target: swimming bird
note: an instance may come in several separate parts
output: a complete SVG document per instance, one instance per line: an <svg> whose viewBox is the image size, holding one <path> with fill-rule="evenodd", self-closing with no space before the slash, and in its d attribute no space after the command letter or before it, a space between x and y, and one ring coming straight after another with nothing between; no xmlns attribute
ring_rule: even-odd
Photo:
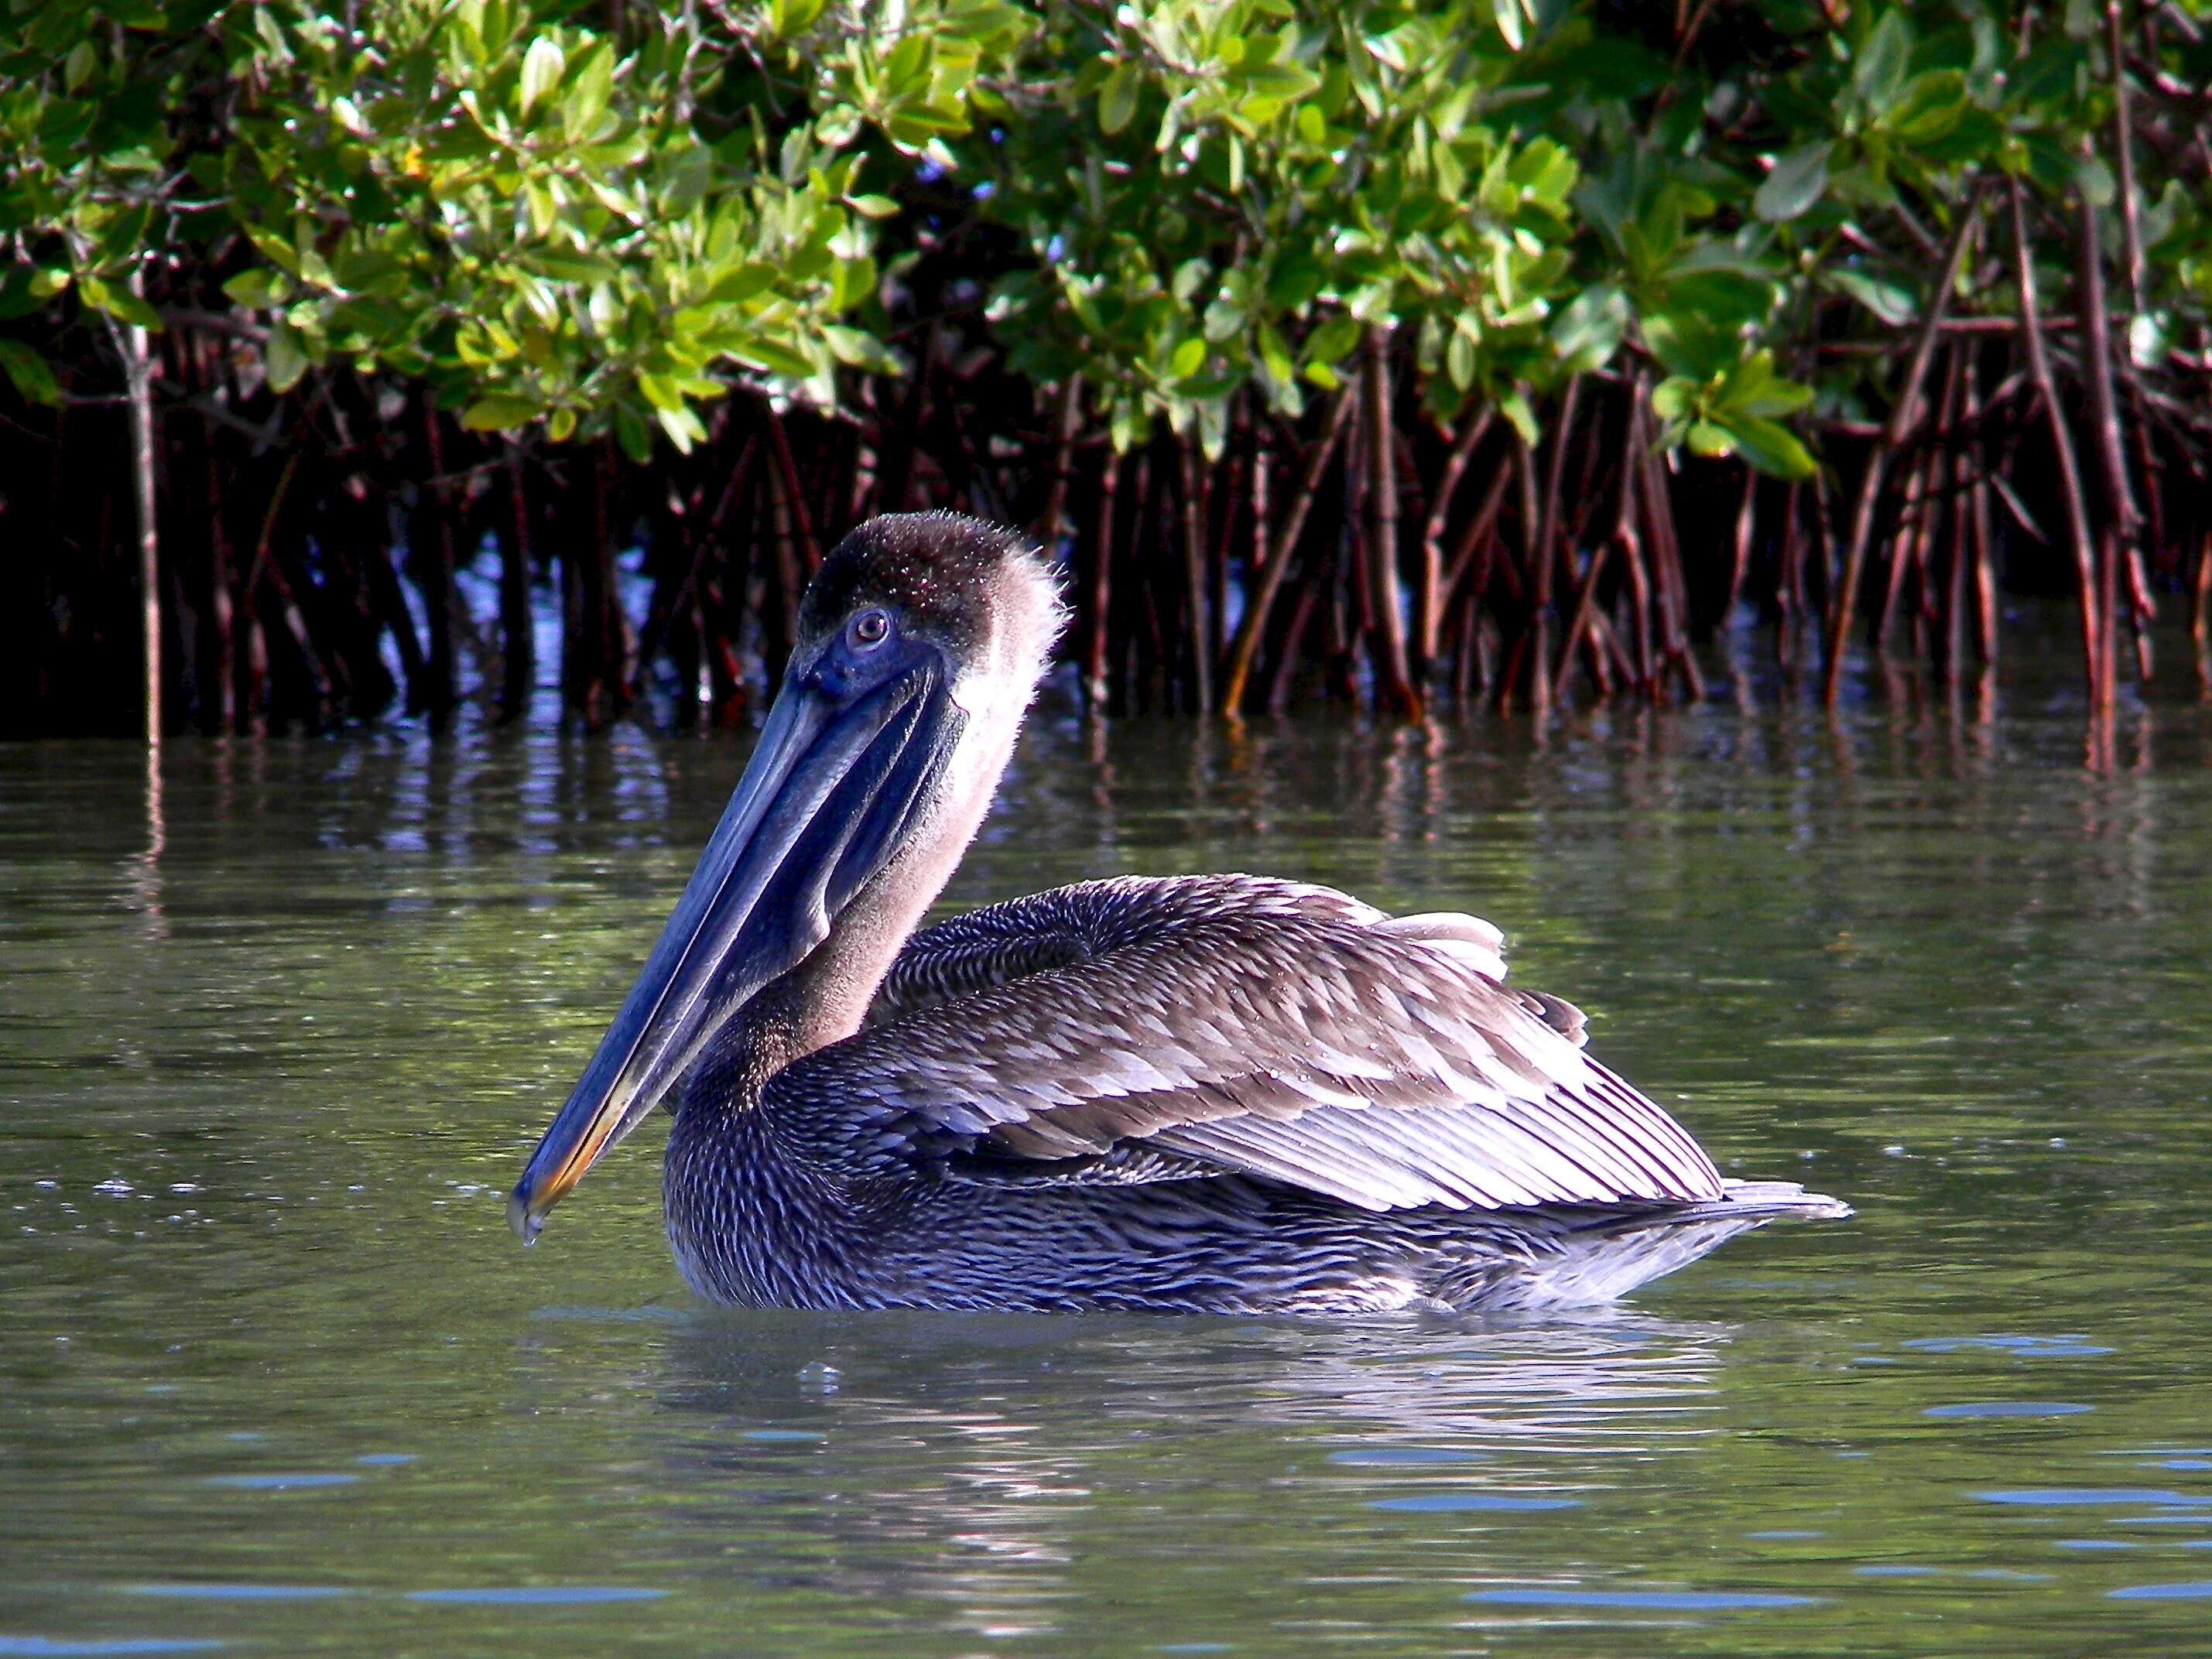
<svg viewBox="0 0 2212 1659"><path fill-rule="evenodd" d="M1583 1016L1559 999L1508 987L1498 928L1456 913L1393 916L1330 888L1247 874L1099 879L994 904L915 932L984 818L1064 617L1047 561L1012 532L952 514L876 518L826 556L802 601L787 673L743 777L637 981L511 1195L509 1219L527 1243L586 1170L673 1093L663 1192L667 1229L683 1277L706 1297L750 1306L1172 1310L1334 1316L1399 1310L1546 1307L1607 1300L1774 1216L1849 1214L1846 1206L1788 1183L1729 1182L1666 1111L1586 1054Z"/></svg>

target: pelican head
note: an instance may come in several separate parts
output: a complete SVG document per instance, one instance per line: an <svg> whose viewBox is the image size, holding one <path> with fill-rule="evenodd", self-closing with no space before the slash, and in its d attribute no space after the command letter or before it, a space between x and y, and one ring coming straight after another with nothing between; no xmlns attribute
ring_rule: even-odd
<svg viewBox="0 0 2212 1659"><path fill-rule="evenodd" d="M509 1222L526 1243L592 1164L627 1134L769 987L791 975L804 989L777 1000L775 1064L851 1033L902 939L942 888L988 807L1063 617L1054 580L1042 557L1006 531L955 514L880 516L856 530L825 558L800 605L791 659L753 754L706 849L629 994L567 1102L543 1138L509 1200Z"/></svg>

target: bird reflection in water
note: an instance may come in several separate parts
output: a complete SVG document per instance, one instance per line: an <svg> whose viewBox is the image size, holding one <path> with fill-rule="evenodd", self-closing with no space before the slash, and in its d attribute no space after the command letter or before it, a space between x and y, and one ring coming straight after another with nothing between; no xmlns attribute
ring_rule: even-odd
<svg viewBox="0 0 2212 1659"><path fill-rule="evenodd" d="M1680 1460L1699 1454L1734 1326L1650 1318L1617 1306L1535 1320L1164 1321L1105 1316L1078 1322L1024 1316L696 1314L672 1322L647 1377L659 1467L647 1482L667 1494L668 1547L718 1577L775 1586L858 1618L936 1618L969 1633L1078 1634L1172 1583L1177 1603L1211 1602L1222 1618L1277 1617L1307 1581L1474 1581L1488 1559L1451 1531L1388 1517L1407 1498L1522 1528L1599 1503L1615 1487L1680 1485ZM1159 1582L1131 1578L1129 1562L1156 1559ZM1200 1535L1218 1540L1213 1560L1177 1544ZM834 1393L815 1382L825 1363L839 1373Z"/></svg>

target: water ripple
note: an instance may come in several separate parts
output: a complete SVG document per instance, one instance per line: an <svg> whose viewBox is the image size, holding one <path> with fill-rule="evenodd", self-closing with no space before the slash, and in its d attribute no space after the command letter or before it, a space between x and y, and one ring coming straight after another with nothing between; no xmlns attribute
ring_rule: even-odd
<svg viewBox="0 0 2212 1659"><path fill-rule="evenodd" d="M205 1484L242 1490L279 1491L343 1486L357 1482L362 1477L349 1473L307 1472L288 1472L281 1473L233 1474L206 1477Z"/></svg>
<svg viewBox="0 0 2212 1659"><path fill-rule="evenodd" d="M166 1598L220 1601L283 1601L322 1599L355 1594L345 1587L270 1584L246 1583L146 1583L123 1587L129 1595Z"/></svg>
<svg viewBox="0 0 2212 1659"><path fill-rule="evenodd" d="M2048 1488L1995 1489L1974 1492L1971 1495L1982 1502L2022 1505L2181 1504L2200 1502L2196 1497L2165 1489L2124 1487L2053 1487Z"/></svg>
<svg viewBox="0 0 2212 1659"><path fill-rule="evenodd" d="M1338 1465L1383 1467L1433 1465L1478 1461L1486 1455L1469 1450L1424 1447L1383 1447L1331 1451L1327 1461Z"/></svg>
<svg viewBox="0 0 2212 1659"><path fill-rule="evenodd" d="M661 1589L611 1586L558 1586L428 1589L409 1593L407 1599L418 1602L461 1604L531 1605L566 1605L623 1602L655 1600L670 1593Z"/></svg>
<svg viewBox="0 0 2212 1659"><path fill-rule="evenodd" d="M1471 1602L1516 1605L1602 1607L1674 1611L1733 1610L1809 1605L1823 1598L1774 1593L1639 1590L1607 1590L1528 1586L1497 1588L1468 1593L1463 1599Z"/></svg>
<svg viewBox="0 0 2212 1659"><path fill-rule="evenodd" d="M73 1659L76 1656L150 1655L209 1651L226 1645L216 1640L148 1638L75 1640L0 1635L0 1659Z"/></svg>
<svg viewBox="0 0 2212 1659"><path fill-rule="evenodd" d="M1911 1339L1901 1346L1919 1352L1942 1353L1973 1351L1996 1351L2027 1358L2094 1357L2114 1352L2112 1347L2096 1344L2076 1334L2041 1336L2015 1334L1992 1334L1970 1336Z"/></svg>
<svg viewBox="0 0 2212 1659"><path fill-rule="evenodd" d="M2095 1408L2087 1403L2047 1401L1969 1401L1925 1407L1923 1416L1944 1419L2051 1418L2090 1413Z"/></svg>
<svg viewBox="0 0 2212 1659"><path fill-rule="evenodd" d="M1369 1507L1382 1510L1412 1512L1500 1511L1528 1511L1554 1510L1580 1506L1577 1499L1558 1497L1537 1497L1484 1492L1435 1492L1371 1501Z"/></svg>

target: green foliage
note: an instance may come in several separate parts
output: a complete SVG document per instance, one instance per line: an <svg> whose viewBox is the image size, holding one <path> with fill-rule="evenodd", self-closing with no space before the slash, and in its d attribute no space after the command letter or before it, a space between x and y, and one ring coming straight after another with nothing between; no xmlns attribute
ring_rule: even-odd
<svg viewBox="0 0 2212 1659"><path fill-rule="evenodd" d="M1046 380L1080 370L1101 390L1115 442L1129 448L1160 416L1218 453L1232 397L1249 385L1277 413L1296 416L1310 388L1336 389L1341 362L1368 328L1410 334L1431 408L1447 417L1473 400L1526 410L1526 392L1608 357L1621 337L1602 295L1583 307L1561 347L1545 326L1581 292L1572 273L1577 162L1559 142L1484 118L1514 70L1500 15L1526 24L1516 5L1290 7L1270 0L1172 0L1104 12L1049 8L1042 43L1047 71L1024 82L1022 116L995 157L992 212L1021 230L1036 262L1000 282L991 309L1023 370Z"/></svg>
<svg viewBox="0 0 2212 1659"><path fill-rule="evenodd" d="M307 0L6 1L14 49L0 53L0 319L100 313L153 329L179 312L224 312L279 394L334 368L422 379L472 428L616 434L634 456L702 436L699 406L738 386L834 407L861 376L902 374L896 280L920 252L969 226L1010 238L1016 252L980 272L1008 366L1041 385L1081 374L1117 447L1138 446L1161 419L1218 454L1240 394L1285 417L1340 385L1346 356L1370 330L1395 335L1437 419L1492 407L1534 438L1539 410L1571 375L1626 370L1650 379L1664 441L1794 478L1814 465L1796 418L1808 410L1860 416L1887 404L1889 357L1814 355L1814 338L1889 338L1924 313L1939 244L1987 176L2020 176L2044 202L2116 200L2101 8L2022 9L1977 0L1877 0L1832 9L1784 0L1713 8L1711 51L1583 0L1132 0L1114 9L1061 0L786 0L696 9L561 0L362 0L350 29ZM2136 189L2151 286L2129 343L2142 364L2203 324L2212 296L2212 222L2177 163L2146 148ZM52 402L66 384L29 344L8 341L0 364L18 396ZM2177 87L2212 82L2207 46L2171 30L2144 46Z"/></svg>
<svg viewBox="0 0 2212 1659"><path fill-rule="evenodd" d="M840 52L799 57L777 46L782 34L823 21L819 3L774 6L741 21L757 33L714 38L698 20L640 6L587 8L571 0L370 0L354 33L304 0L143 12L108 6L87 40L81 8L15 0L25 48L0 62L0 119L9 137L0 223L19 252L4 299L52 303L68 291L122 319L160 325L125 280L129 271L178 256L213 264L276 392L328 364L427 379L471 428L505 430L543 418L555 440L611 428L635 455L648 451L653 426L684 448L702 434L696 406L742 381L830 404L842 366L896 372L880 331L843 323L875 303L877 222L896 204L860 191L864 132L925 152L967 126L966 95L982 42L1018 42L1025 20L994 0L911 6L896 46L857 23ZM815 74L819 98L793 102L778 64ZM10 377L34 394L46 385L11 351ZM967 46L930 43L968 30Z"/></svg>

